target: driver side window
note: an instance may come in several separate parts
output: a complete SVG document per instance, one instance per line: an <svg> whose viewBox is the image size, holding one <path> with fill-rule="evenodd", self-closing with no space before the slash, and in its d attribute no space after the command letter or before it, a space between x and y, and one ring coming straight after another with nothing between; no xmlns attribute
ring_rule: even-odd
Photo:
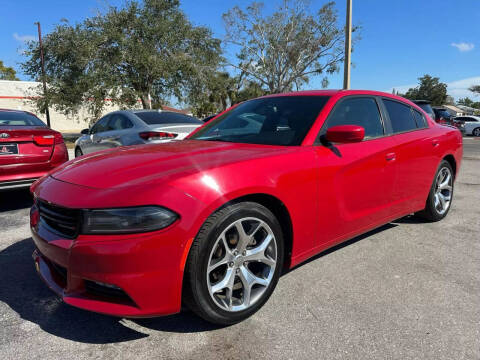
<svg viewBox="0 0 480 360"><path fill-rule="evenodd" d="M90 134L94 134L102 132L107 131L107 125L109 117L110 116L106 116L97 121L91 129L90 132Z"/></svg>
<svg viewBox="0 0 480 360"><path fill-rule="evenodd" d="M352 97L341 101L339 105L337 105L327 120L327 129L334 126L345 125L355 125L362 126L365 130L365 138L366 140L380 137L384 135L384 129L377 103L374 98L366 97Z"/></svg>

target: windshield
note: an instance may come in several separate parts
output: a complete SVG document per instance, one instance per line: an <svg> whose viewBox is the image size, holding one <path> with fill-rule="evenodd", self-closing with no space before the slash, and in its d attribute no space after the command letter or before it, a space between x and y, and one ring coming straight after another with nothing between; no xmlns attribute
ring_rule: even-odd
<svg viewBox="0 0 480 360"><path fill-rule="evenodd" d="M325 96L279 96L256 99L245 102L224 114L195 133L190 139L233 142L272 145L287 145L291 146L300 145L329 97Z"/></svg>
<svg viewBox="0 0 480 360"><path fill-rule="evenodd" d="M147 111L143 112L135 112L135 115L148 125L176 124L197 124L201 125L203 122L193 117L186 115L178 113L170 112Z"/></svg>
<svg viewBox="0 0 480 360"><path fill-rule="evenodd" d="M23 112L9 111L0 111L0 126L39 126L46 127L46 125L39 119L33 115L28 113Z"/></svg>

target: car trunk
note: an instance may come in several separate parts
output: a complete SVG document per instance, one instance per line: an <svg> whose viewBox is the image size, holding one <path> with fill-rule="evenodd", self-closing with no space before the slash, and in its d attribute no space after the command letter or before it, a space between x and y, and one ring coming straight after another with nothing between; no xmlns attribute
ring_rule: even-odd
<svg viewBox="0 0 480 360"><path fill-rule="evenodd" d="M48 162L51 157L54 146L54 132L47 128L32 126L0 126L0 166L19 164L31 164Z"/></svg>

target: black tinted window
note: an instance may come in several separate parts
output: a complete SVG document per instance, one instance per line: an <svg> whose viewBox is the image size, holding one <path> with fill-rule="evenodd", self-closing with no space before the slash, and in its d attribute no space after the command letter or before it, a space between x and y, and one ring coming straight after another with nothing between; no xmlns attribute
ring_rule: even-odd
<svg viewBox="0 0 480 360"><path fill-rule="evenodd" d="M203 124L203 122L193 117L186 115L178 113L170 112L147 111L143 112L136 112L135 115L137 116L148 125L167 124Z"/></svg>
<svg viewBox="0 0 480 360"><path fill-rule="evenodd" d="M421 113L416 110L413 110L415 121L418 128L422 128L427 127L427 123L425 118Z"/></svg>
<svg viewBox="0 0 480 360"><path fill-rule="evenodd" d="M335 107L328 119L327 128L340 125L355 125L362 126L365 130L365 139L380 137L384 134L383 124L382 124L378 107L375 99L366 97L353 98L348 98L342 101L339 105Z"/></svg>
<svg viewBox="0 0 480 360"><path fill-rule="evenodd" d="M23 112L11 111L0 111L0 126L41 126L45 127L46 125L39 119L33 115L28 113Z"/></svg>
<svg viewBox="0 0 480 360"><path fill-rule="evenodd" d="M477 122L478 120L474 118L468 117L466 118L462 118L466 121L471 122Z"/></svg>
<svg viewBox="0 0 480 360"><path fill-rule="evenodd" d="M383 101L385 105L388 112L392 127L394 133L397 133L412 130L417 128L417 125L412 113L410 106L405 105L398 102L384 99Z"/></svg>
<svg viewBox="0 0 480 360"><path fill-rule="evenodd" d="M251 100L243 103L209 123L194 135L192 139L274 145L300 145L328 99L326 96L278 96Z"/></svg>
<svg viewBox="0 0 480 360"><path fill-rule="evenodd" d="M108 123L108 130L121 130L133 127L133 125L129 119L125 116L121 114L112 114Z"/></svg>

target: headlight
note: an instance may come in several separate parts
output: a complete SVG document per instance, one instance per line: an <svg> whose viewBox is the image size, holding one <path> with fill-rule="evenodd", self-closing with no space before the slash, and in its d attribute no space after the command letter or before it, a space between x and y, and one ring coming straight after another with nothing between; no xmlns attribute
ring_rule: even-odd
<svg viewBox="0 0 480 360"><path fill-rule="evenodd" d="M157 206L146 206L144 207L116 208L108 209L99 209L85 210L82 227L82 234L119 234L147 232L161 229L170 225L178 218L177 214L165 208Z"/></svg>

